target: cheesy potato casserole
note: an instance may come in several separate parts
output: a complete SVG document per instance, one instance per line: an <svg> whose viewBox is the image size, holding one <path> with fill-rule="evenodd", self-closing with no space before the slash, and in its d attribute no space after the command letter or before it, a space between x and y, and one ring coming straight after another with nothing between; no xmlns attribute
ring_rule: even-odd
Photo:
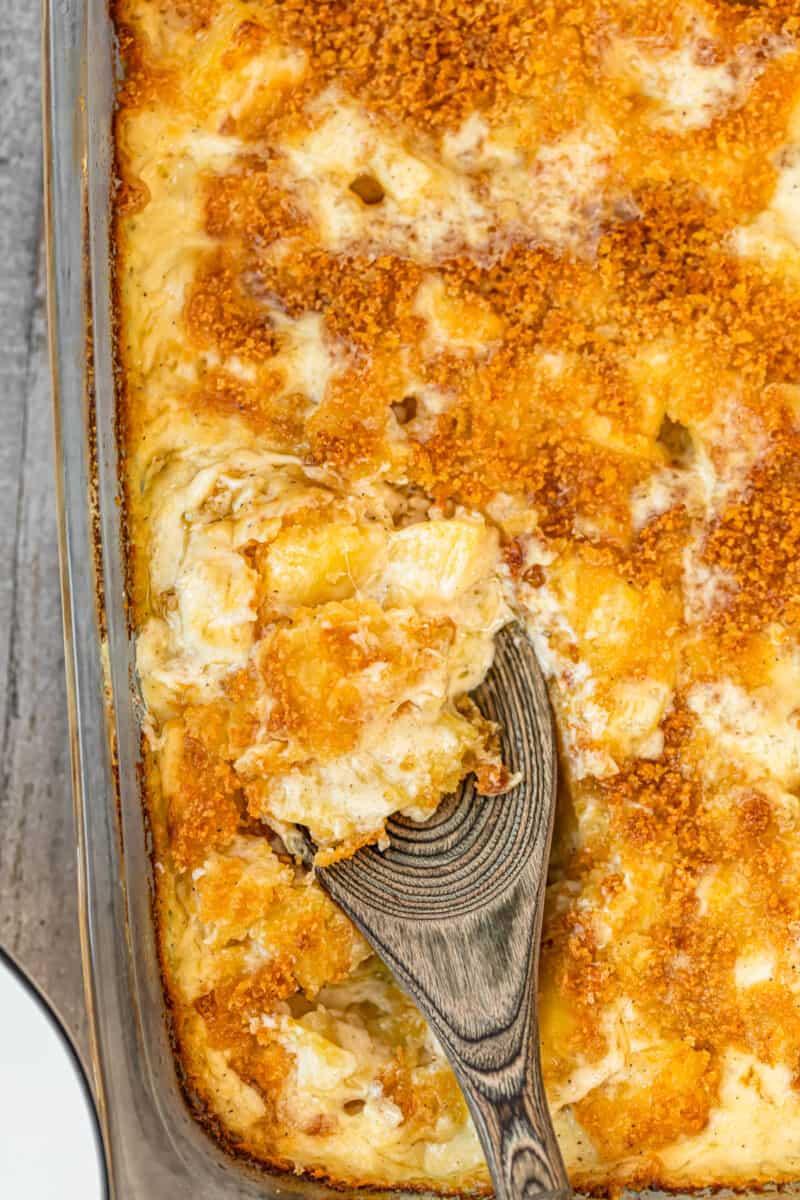
<svg viewBox="0 0 800 1200"><path fill-rule="evenodd" d="M468 698L491 664L494 633L513 616L525 622L550 685L560 740L561 787L541 963L541 1046L549 1101L572 1183L595 1192L648 1184L676 1188L791 1180L800 1170L800 2L781 0L115 0L122 73L116 118L115 269L120 437L124 467L130 614L137 638L147 810L152 831L162 968L187 1095L225 1144L273 1166L360 1185L488 1191L488 1174L459 1088L424 1020L296 856L298 826L310 831L321 864L381 839L390 813L423 818L471 771L485 794L508 786L495 733Z"/></svg>

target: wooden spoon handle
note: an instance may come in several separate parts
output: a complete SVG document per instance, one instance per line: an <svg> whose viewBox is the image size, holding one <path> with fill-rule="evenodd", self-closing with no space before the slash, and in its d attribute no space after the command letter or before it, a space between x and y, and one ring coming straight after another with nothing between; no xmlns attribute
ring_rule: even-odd
<svg viewBox="0 0 800 1200"><path fill-rule="evenodd" d="M408 994L417 1002L453 1066L470 1108L492 1175L498 1200L568 1200L569 1186L546 1105L539 1059L536 977L556 787L555 741L546 687L529 641L512 626L497 635L494 665L475 697L480 709L502 730L503 760L520 779L506 795L479 799L470 779L422 825L397 815L387 822L388 848L382 852L371 846L318 872L319 882L362 932Z"/></svg>
<svg viewBox="0 0 800 1200"><path fill-rule="evenodd" d="M531 1048L524 1086L520 1088L514 1079L515 1071L493 1071L485 1088L472 1069L464 1076L459 1064L453 1060L464 1089L491 1173L497 1200L569 1200L572 1194L552 1125L542 1085L537 1046Z"/></svg>

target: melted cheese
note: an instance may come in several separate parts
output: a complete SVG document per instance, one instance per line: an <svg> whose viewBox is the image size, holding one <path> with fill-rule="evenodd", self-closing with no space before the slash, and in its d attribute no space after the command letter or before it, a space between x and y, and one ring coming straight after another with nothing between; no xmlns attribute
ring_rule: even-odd
<svg viewBox="0 0 800 1200"><path fill-rule="evenodd" d="M411 694L402 703L412 706L411 714L394 718L387 728L376 730L357 750L326 763L315 763L272 774L265 793L252 808L266 819L306 826L317 845L325 846L358 841L381 832L387 817L398 811L422 821L431 814L442 795L458 786L460 770L442 769L442 763L463 763L472 750L481 748L470 725L455 713L443 712L433 722L421 715L417 696ZM236 770L243 779L260 778L261 749L257 746L249 750L236 761ZM430 708L430 696L423 697Z"/></svg>
<svg viewBox="0 0 800 1200"><path fill-rule="evenodd" d="M309 111L313 124L281 148L287 162L287 185L307 212L326 247L334 251L349 250L363 242L381 252L397 251L423 261L433 261L463 247L474 253L496 249L498 221L525 230L528 237L562 248L579 249L593 239L608 162L614 146L613 132L606 129L579 130L540 147L533 157L498 153L487 138L477 154L471 128L482 128L477 113L466 122L467 140L445 143L445 156L410 150L390 127L384 126L336 93L324 93ZM352 185L365 176L374 182L381 200L366 204ZM487 192L478 173L490 166L490 184Z"/></svg>
<svg viewBox="0 0 800 1200"><path fill-rule="evenodd" d="M756 780L768 775L788 790L800 782L800 735L796 715L796 694L793 690L783 695L771 692L767 698L758 697L727 680L718 683L694 686L688 694L688 703L714 747L714 755L720 755L728 764L732 757L748 778Z"/></svg>
<svg viewBox="0 0 800 1200"><path fill-rule="evenodd" d="M792 144L782 149L778 162L777 176L773 193L768 206L750 222L735 229L732 235L733 244L738 252L744 255L779 264L783 269L792 272L796 269L796 257L800 242L800 145Z"/></svg>
<svg viewBox="0 0 800 1200"><path fill-rule="evenodd" d="M708 1128L698 1137L685 1139L666 1156L679 1173L701 1180L714 1179L721 1169L730 1170L731 1166L743 1175L753 1170L753 1146L758 1146L758 1166L765 1176L796 1172L800 1163L800 1156L779 1130L793 1127L800 1110L787 1068L783 1066L771 1066L750 1055L732 1051L725 1056L719 1105L711 1116Z"/></svg>
<svg viewBox="0 0 800 1200"><path fill-rule="evenodd" d="M779 37L760 47L745 46L739 48L729 57L721 56L709 29L698 20L689 20L679 45L653 51L640 42L620 38L613 41L608 53L612 73L621 75L643 95L654 103L653 124L680 133L706 127L731 108L738 108L746 102L749 91L764 69L769 58L786 48Z"/></svg>

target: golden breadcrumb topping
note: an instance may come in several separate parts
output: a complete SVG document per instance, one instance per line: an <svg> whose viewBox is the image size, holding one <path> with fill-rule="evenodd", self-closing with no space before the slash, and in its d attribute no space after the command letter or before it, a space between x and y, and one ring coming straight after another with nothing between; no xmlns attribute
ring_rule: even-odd
<svg viewBox="0 0 800 1200"><path fill-rule="evenodd" d="M458 1085L422 1018L294 855L298 826L310 831L324 863L380 838L392 812L424 817L472 770L487 794L508 786L495 734L467 698L491 664L493 634L513 615L525 623L549 682L559 735L561 786L541 959L541 1044L548 1096L572 1183L595 1192L647 1185L681 1189L794 1180L800 1164L791 1131L800 1119L800 729L796 699L800 681L800 5L794 0L393 0L115 0L124 73L116 121L115 267L130 596L144 713L145 797L154 834L163 971L190 1096L233 1146L269 1164L350 1184L486 1192L489 1177Z"/></svg>

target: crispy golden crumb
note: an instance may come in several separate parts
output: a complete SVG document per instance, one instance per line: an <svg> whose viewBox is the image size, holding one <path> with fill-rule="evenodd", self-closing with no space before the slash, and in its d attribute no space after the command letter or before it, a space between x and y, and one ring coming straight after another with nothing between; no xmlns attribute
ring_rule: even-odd
<svg viewBox="0 0 800 1200"><path fill-rule="evenodd" d="M158 850L161 951L186 1077L231 1141L259 1159L341 1182L460 1193L489 1188L485 1164L456 1081L417 1012L291 851L294 825L316 830L321 864L381 840L390 811L427 815L469 770L487 795L509 786L494 731L465 698L489 666L492 634L512 612L528 626L550 683L561 756L560 793L541 957L541 1050L548 1094L573 1185L595 1193L646 1185L680 1189L796 1179L800 1160L784 1133L800 1120L799 930L800 444L800 9L795 0L601 0L318 0L116 0L115 15L125 69L116 119L116 278L132 605L148 737L146 797Z"/></svg>

